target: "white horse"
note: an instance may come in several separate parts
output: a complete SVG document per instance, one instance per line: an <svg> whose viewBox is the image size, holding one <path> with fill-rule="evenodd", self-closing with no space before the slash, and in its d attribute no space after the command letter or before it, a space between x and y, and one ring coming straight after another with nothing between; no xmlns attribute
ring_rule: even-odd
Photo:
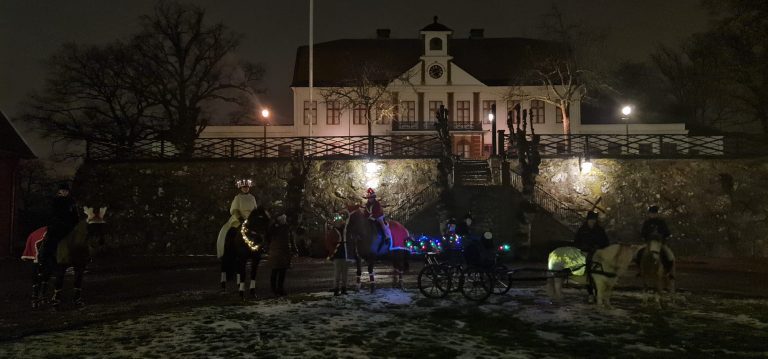
<svg viewBox="0 0 768 359"><path fill-rule="evenodd" d="M548 270L553 271L571 270L572 274L567 278L577 284L588 285L587 275L591 276L596 292L596 304L600 306L611 307L610 300L613 290L619 279L626 271L638 251L643 245L614 244L598 250L592 256L592 263L596 270L586 271L586 257L580 250L574 247L560 247L551 252L548 259ZM562 286L565 278L557 276L547 278L547 293L556 301L562 300Z"/></svg>
<svg viewBox="0 0 768 359"><path fill-rule="evenodd" d="M665 288L669 291L670 303L674 305L675 299L675 282L674 277L671 272L666 270L663 264L661 256L661 252L663 248L663 244L660 238L651 238L646 245L641 251L639 257L640 274L643 282L643 305L647 304L649 290L652 286L654 294L654 300L658 308L662 308L662 301L661 294ZM670 267L674 266L674 257L670 254L671 258L667 258L673 262Z"/></svg>

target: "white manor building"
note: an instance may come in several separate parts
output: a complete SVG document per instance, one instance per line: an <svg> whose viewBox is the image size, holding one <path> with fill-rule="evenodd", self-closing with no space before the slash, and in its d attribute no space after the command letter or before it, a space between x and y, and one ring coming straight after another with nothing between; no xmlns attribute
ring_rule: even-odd
<svg viewBox="0 0 768 359"><path fill-rule="evenodd" d="M492 126L488 115L493 104L497 107L497 130L508 132L506 114L517 103L531 112L533 125L537 134L563 134L560 110L553 105L537 100L507 101L512 87L531 93L546 91L543 87L517 83L524 71L525 55L545 50L553 44L542 40L519 38L485 38L481 29L472 30L469 38L453 39L451 29L437 22L437 17L434 22L420 30L420 39L392 39L387 29L378 29L376 39L343 39L316 44L314 48L313 96L310 102L309 79L309 46L298 47L291 90L293 94L293 126L268 126L268 137L311 136L364 136L369 132L362 108L344 108L336 101L326 101L322 94L329 88L342 87L352 81L350 67L372 64L391 74L396 74L387 87L399 108L395 117L386 117L372 125L372 135L397 135L434 134L435 111L442 105L448 109L455 153L464 157L483 158L490 152ZM571 132L575 134L687 134L684 123L666 124L582 124L580 102L574 102L570 109ZM211 126L203 133L203 137L262 137L263 126ZM411 79L407 82L396 80L405 74Z"/></svg>

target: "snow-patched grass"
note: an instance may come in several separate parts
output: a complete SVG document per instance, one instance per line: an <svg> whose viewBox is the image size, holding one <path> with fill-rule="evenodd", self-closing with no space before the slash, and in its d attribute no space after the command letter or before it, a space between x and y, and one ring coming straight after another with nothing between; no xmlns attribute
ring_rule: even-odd
<svg viewBox="0 0 768 359"><path fill-rule="evenodd" d="M642 306L638 293L618 293L614 299L615 309L599 310L583 302L580 291L566 290L566 304L552 305L538 288L518 288L503 296L492 296L489 302L481 305L465 301L458 294L437 300L424 298L415 289L405 292L392 289L381 289L374 294L361 293L338 297L325 293L295 295L285 299L272 299L241 305L203 307L187 311L149 316L76 330L32 336L19 341L0 344L0 357L87 357L110 358L192 357L315 358L345 357L492 358L584 356L615 357L648 357L690 355L767 356L765 329L768 325L762 316L768 309L768 301L733 299L686 294L684 304L664 311Z"/></svg>

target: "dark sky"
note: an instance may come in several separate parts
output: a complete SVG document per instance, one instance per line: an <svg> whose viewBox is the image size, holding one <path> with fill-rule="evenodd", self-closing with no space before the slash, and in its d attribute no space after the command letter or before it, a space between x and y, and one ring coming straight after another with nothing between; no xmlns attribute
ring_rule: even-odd
<svg viewBox="0 0 768 359"><path fill-rule="evenodd" d="M708 16L699 5L700 0L475 0L315 0L315 40L319 42L342 38L360 38L373 37L377 28L392 28L392 38L417 38L419 29L431 22L434 15L438 15L441 22L454 30L454 37L467 37L470 28L485 28L485 37L536 37L542 16L556 2L569 19L609 30L607 45L611 50L606 56L613 58L643 60L658 43L673 44L706 26ZM151 11L154 0L0 0L0 109L13 118L19 115L21 101L26 94L41 87L45 74L43 61L63 43L70 42L97 44L123 38L137 30L137 17ZM290 84L296 47L308 43L308 0L246 1L239 0L215 1L198 0L191 2L207 9L211 20L222 21L236 32L243 33L245 37L238 55L244 60L263 63L267 70L264 85L268 92L263 101L273 104L275 116L284 121L291 120ZM33 140L36 152L44 152L51 147Z"/></svg>

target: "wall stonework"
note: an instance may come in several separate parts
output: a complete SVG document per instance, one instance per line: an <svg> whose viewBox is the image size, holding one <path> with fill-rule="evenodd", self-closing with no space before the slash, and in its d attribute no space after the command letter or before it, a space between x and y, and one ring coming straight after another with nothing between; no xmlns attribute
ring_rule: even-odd
<svg viewBox="0 0 768 359"><path fill-rule="evenodd" d="M612 240L639 241L639 231L649 205L659 205L673 233L671 247L679 255L700 255L725 257L768 256L768 163L767 159L713 160L593 160L593 169L588 173L580 173L578 159L552 159L543 161L536 183L570 207L584 212L592 207L587 201L594 202L601 197L600 207L606 211L600 218Z"/></svg>
<svg viewBox="0 0 768 359"><path fill-rule="evenodd" d="M280 211L284 205L287 183L291 175L291 163L287 161L263 162L211 162L86 163L78 171L75 182L74 193L80 205L107 205L109 209L107 218L111 231L109 246L114 250L122 250L134 253L185 253L214 254L216 236L221 226L227 219L230 202L237 192L233 182L240 177L252 178L256 182L252 191L259 204L264 204L271 210ZM372 175L366 174L365 161L313 161L305 189L304 221L310 229L308 237L319 237L318 230L333 211L354 203L363 204L362 196ZM379 182L376 189L387 212L397 207L405 200L425 187L437 185L437 162L433 160L376 160L380 168L374 176Z"/></svg>

